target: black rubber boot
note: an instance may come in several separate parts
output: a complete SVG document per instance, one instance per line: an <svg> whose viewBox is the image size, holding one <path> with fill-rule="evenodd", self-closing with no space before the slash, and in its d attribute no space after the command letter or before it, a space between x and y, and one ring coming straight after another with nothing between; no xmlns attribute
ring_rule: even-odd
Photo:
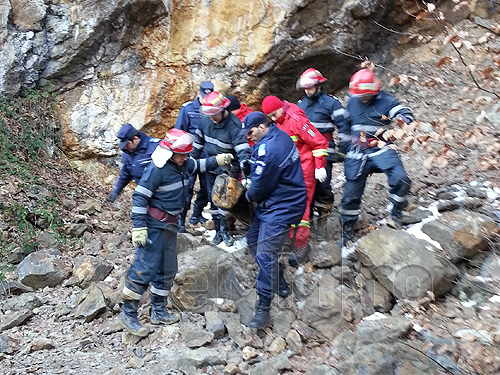
<svg viewBox="0 0 500 375"><path fill-rule="evenodd" d="M207 221L207 219L203 217L202 212L203 211L201 207L200 207L196 204L194 204L193 207L193 212L190 220L190 224L194 225L198 223L203 224Z"/></svg>
<svg viewBox="0 0 500 375"><path fill-rule="evenodd" d="M343 247L347 245L347 244L353 241L354 236L353 232L353 228L354 222L344 222L346 223L342 223L342 231L341 236L342 236L340 244L342 248Z"/></svg>
<svg viewBox="0 0 500 375"><path fill-rule="evenodd" d="M221 234L224 242L226 246L230 247L231 246L234 244L234 240L233 239L229 234L228 232L226 219L224 216L220 216L220 222Z"/></svg>
<svg viewBox="0 0 500 375"><path fill-rule="evenodd" d="M308 244L307 244L300 247L295 247L289 257L289 262L290 266L297 267L299 266L299 264L304 262L311 249L310 245Z"/></svg>
<svg viewBox="0 0 500 375"><path fill-rule="evenodd" d="M327 225L327 220L328 218L327 211L323 210L318 210L319 217L316 221L316 237L317 241L326 241Z"/></svg>
<svg viewBox="0 0 500 375"><path fill-rule="evenodd" d="M186 210L183 210L181 214L179 215L178 224L180 229L179 231L180 233L184 233L186 232L185 227L186 214Z"/></svg>
<svg viewBox="0 0 500 375"><path fill-rule="evenodd" d="M124 300L122 306L121 313L119 319L122 325L127 331L133 335L141 337L146 337L150 333L148 328L143 326L139 321L137 317L137 313L139 301L135 300Z"/></svg>
<svg viewBox="0 0 500 375"><path fill-rule="evenodd" d="M280 297L285 298L290 294L290 289L284 277L282 268L280 267L279 271L278 282L278 288L277 293Z"/></svg>
<svg viewBox="0 0 500 375"><path fill-rule="evenodd" d="M150 319L151 324L160 325L167 325L175 323L180 320L180 315L175 312L171 314L166 310L167 297L158 296L154 294L151 294L151 321Z"/></svg>
<svg viewBox="0 0 500 375"><path fill-rule="evenodd" d="M255 314L251 321L249 322L248 327L253 328L263 328L269 323L270 317L270 308L272 299L266 297L262 295L259 295L259 298L255 312Z"/></svg>
<svg viewBox="0 0 500 375"><path fill-rule="evenodd" d="M213 245L219 245L223 240L222 234L221 231L221 219L220 215L212 215L213 220L214 224L214 228L216 232L212 242Z"/></svg>

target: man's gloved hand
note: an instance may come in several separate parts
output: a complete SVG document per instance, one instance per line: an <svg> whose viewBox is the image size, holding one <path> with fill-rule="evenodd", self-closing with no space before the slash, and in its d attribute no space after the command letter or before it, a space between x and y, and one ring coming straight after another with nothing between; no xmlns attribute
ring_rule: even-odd
<svg viewBox="0 0 500 375"><path fill-rule="evenodd" d="M247 190L250 188L251 184L251 179L249 178L243 178L241 182L244 188Z"/></svg>
<svg viewBox="0 0 500 375"><path fill-rule="evenodd" d="M243 174L243 175L247 177L250 176L251 171L250 164L249 160L245 160L240 163L240 167Z"/></svg>
<svg viewBox="0 0 500 375"><path fill-rule="evenodd" d="M230 166L232 161L234 157L232 154L228 153L224 153L216 155L216 159L217 163L220 167L226 166Z"/></svg>
<svg viewBox="0 0 500 375"><path fill-rule="evenodd" d="M397 122L398 120L403 122L407 124L411 123L412 121L413 120L403 115L399 114L396 117Z"/></svg>
<svg viewBox="0 0 500 375"><path fill-rule="evenodd" d="M318 181L322 183L325 182L327 176L326 169L324 168L318 168L316 169L315 170L315 177Z"/></svg>
<svg viewBox="0 0 500 375"><path fill-rule="evenodd" d="M333 154L332 161L334 163L338 163L343 162L346 156L345 154L340 152L337 152Z"/></svg>
<svg viewBox="0 0 500 375"><path fill-rule="evenodd" d="M133 228L132 231L132 243L135 248L138 244L145 246L147 241L148 235L147 227L144 227L140 228Z"/></svg>
<svg viewBox="0 0 500 375"><path fill-rule="evenodd" d="M113 191L109 193L108 197L108 201L112 203L114 203L116 201L118 194L117 194Z"/></svg>

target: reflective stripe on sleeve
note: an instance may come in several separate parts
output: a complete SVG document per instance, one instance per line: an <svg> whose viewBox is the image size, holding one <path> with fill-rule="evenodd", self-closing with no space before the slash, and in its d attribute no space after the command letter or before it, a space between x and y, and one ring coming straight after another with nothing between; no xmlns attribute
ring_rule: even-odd
<svg viewBox="0 0 500 375"><path fill-rule="evenodd" d="M389 111L389 115L388 117L392 119L393 118L396 116L397 112L398 112L403 109L407 109L406 108L405 106L400 104L394 107Z"/></svg>
<svg viewBox="0 0 500 375"><path fill-rule="evenodd" d="M133 206L132 209L132 213L141 214L146 214L147 212L147 208L145 207Z"/></svg>
<svg viewBox="0 0 500 375"><path fill-rule="evenodd" d="M152 196L152 192L148 189L140 185L138 185L135 190L137 192L149 198Z"/></svg>
<svg viewBox="0 0 500 375"><path fill-rule="evenodd" d="M312 151L314 157L319 157L328 155L327 150L325 149L316 149Z"/></svg>
<svg viewBox="0 0 500 375"><path fill-rule="evenodd" d="M234 147L234 150L237 152L242 151L240 150L250 149L250 147L248 143L243 143Z"/></svg>

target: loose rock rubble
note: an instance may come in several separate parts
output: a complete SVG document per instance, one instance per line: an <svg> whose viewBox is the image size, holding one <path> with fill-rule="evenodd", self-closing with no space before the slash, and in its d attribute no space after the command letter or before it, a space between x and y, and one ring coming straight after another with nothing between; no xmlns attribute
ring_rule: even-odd
<svg viewBox="0 0 500 375"><path fill-rule="evenodd" d="M487 121L487 108L483 106L484 143L453 145L455 154L444 168L421 168L430 151L421 147L401 154L413 182L411 202L400 229L385 227L387 186L383 176L372 176L366 188L362 215L355 229L358 240L351 249L340 249L335 243L339 236L338 215L335 211L329 217L328 242L316 243L307 263L296 269L288 267L285 277L292 286L292 294L285 299L275 297L271 310L272 324L263 330L252 330L245 325L252 317L256 296L253 286L257 267L245 249L243 224L237 222L236 243L232 248L210 246L210 225L193 227L179 237L179 271L171 296L172 308L182 311L182 321L167 327L153 327L153 333L141 340L122 331L117 320L123 276L133 259L133 249L130 242L130 190L113 205L105 203L105 191L95 190L95 198L82 201L66 199L67 233L82 239L71 248L51 237L47 230L38 235L38 251L24 258L7 272L1 288L0 365L4 374L34 373L39 374L276 374L494 374L500 372L500 291L499 204L498 169L476 169L490 144L498 143L498 125ZM439 98L434 84L403 86L401 96L413 107L417 118L429 122L447 114L450 126L442 135L447 142L476 124L476 112L448 111L463 101L463 91L442 85ZM431 42L394 58L393 65L424 81L429 75L454 79L453 85L463 84L463 75L449 75L454 67L444 66L429 73L426 69L443 57ZM332 184L338 204L342 187L342 165L337 165ZM139 311L142 322L149 322L149 301L145 294ZM459 29L477 33L478 24L466 19L457 25ZM471 101L475 91L466 92Z"/></svg>

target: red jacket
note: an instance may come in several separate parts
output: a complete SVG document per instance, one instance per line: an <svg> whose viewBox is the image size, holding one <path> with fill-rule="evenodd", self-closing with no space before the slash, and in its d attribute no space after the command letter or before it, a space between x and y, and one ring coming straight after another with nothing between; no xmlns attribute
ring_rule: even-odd
<svg viewBox="0 0 500 375"><path fill-rule="evenodd" d="M243 121L244 117L250 113L254 111L245 104L241 104L239 109L232 112L242 121ZM250 147L254 145L254 141L253 143L250 139L248 139L248 143Z"/></svg>
<svg viewBox="0 0 500 375"><path fill-rule="evenodd" d="M299 151L303 171L305 175L314 177L314 169L324 168L326 165L326 159L328 142L324 136L312 125L302 109L295 104L283 100L283 115L277 121L278 127L287 133L295 143Z"/></svg>
<svg viewBox="0 0 500 375"><path fill-rule="evenodd" d="M239 109L233 112L240 120L241 121L243 121L244 117L250 113L254 111L246 105L245 104L241 104Z"/></svg>

